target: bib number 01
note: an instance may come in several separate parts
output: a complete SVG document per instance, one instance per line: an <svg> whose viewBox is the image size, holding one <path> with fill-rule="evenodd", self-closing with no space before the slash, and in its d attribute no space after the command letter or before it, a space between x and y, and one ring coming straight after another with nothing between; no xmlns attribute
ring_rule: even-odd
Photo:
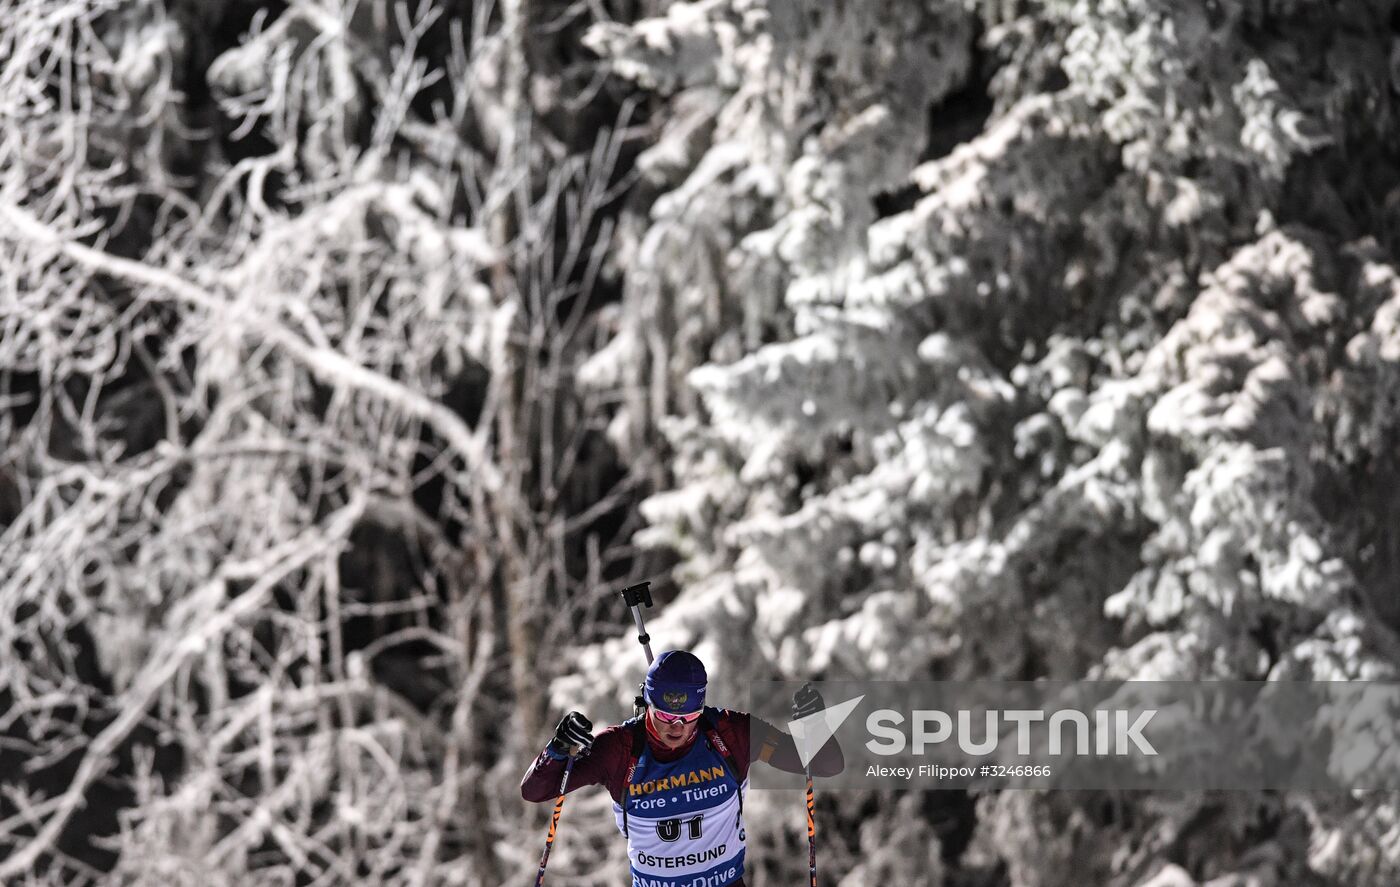
<svg viewBox="0 0 1400 887"><path fill-rule="evenodd" d="M657 835L662 841L673 842L679 839L682 820L678 818L673 818L660 821L656 826ZM703 816L696 816L684 821L688 829L688 835L690 840L700 839Z"/></svg>

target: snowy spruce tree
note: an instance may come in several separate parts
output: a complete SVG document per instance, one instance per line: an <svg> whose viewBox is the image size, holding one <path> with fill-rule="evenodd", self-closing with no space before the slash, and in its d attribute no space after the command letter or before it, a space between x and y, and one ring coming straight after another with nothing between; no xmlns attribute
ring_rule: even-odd
<svg viewBox="0 0 1400 887"><path fill-rule="evenodd" d="M619 414L618 429L656 424L673 451L671 487L644 501L645 542L676 552L679 593L652 633L723 661L733 691L748 677L913 678L1347 679L1393 677L1396 658L1389 492L1394 426L1380 389L1393 310L1394 83L1388 5L1075 3L771 6L737 3L672 4L665 18L589 32L618 74L655 91L674 114L653 150L661 195L638 223L627 286L634 320L595 360L649 364L668 390ZM1400 860L1378 849L1394 815L1389 798L1119 797L1010 793L977 800L970 846L950 848L953 872L927 871L925 883L957 883L971 871L1000 872L1014 884L1139 883L1172 857L1206 879L1234 871L1284 884L1314 877L1384 883ZM888 797L852 855L907 850L900 811ZM619 694L635 676L624 639L581 654L585 675L611 668ZM709 352L649 350L659 324ZM769 864L794 879L797 853ZM843 798L826 809L854 830Z"/></svg>

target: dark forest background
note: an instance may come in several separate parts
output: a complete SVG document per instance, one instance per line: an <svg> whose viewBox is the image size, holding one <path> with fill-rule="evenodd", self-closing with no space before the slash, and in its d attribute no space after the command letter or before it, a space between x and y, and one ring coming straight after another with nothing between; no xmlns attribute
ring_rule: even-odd
<svg viewBox="0 0 1400 887"><path fill-rule="evenodd" d="M564 709L621 713L643 668L616 589L651 579L656 644L699 652L719 700L757 678L1067 678L1343 680L1393 678L1400 658L1400 450L1400 8L1389 0L946 0L580 0L0 1L0 883L505 885L533 876L548 812L522 803L515 784ZM822 882L846 885L1380 885L1400 882L1400 810L1393 795L875 792L820 795ZM598 790L571 797L550 868L550 884L617 884L626 866L606 798ZM800 798L755 791L748 806L752 883L795 884L806 874Z"/></svg>

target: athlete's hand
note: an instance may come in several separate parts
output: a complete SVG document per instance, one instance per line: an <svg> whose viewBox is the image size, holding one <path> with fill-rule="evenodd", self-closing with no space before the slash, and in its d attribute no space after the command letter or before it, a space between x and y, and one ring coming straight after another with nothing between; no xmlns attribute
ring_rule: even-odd
<svg viewBox="0 0 1400 887"><path fill-rule="evenodd" d="M824 700L817 690L808 683L794 694L792 711L794 720L798 720L822 710L825 708Z"/></svg>
<svg viewBox="0 0 1400 887"><path fill-rule="evenodd" d="M571 755L581 757L588 754L593 743L592 724L581 712L571 711L561 720L549 745L559 755Z"/></svg>

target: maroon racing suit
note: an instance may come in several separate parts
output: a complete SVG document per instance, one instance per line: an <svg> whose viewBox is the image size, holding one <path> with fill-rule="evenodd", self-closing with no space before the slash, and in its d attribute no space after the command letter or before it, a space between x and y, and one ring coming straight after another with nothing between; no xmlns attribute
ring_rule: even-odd
<svg viewBox="0 0 1400 887"><path fill-rule="evenodd" d="M739 772L735 776L741 783L747 778L750 763L763 761L783 771L800 774L805 771L792 737L761 718L742 712L720 708L713 728L728 749ZM592 785L604 785L616 803L623 803L629 769L633 762L632 737L635 733L625 725L613 725L596 735L590 754L575 760L566 792ZM521 782L522 797L529 802L553 801L556 797L565 766L564 759L555 759L546 749L535 759ZM812 776L833 776L844 770L844 756L838 744L830 740L811 761ZM690 742L676 749L666 749L644 730L651 755L662 762L676 760L686 755L704 731L697 728ZM726 887L745 887L741 877Z"/></svg>

